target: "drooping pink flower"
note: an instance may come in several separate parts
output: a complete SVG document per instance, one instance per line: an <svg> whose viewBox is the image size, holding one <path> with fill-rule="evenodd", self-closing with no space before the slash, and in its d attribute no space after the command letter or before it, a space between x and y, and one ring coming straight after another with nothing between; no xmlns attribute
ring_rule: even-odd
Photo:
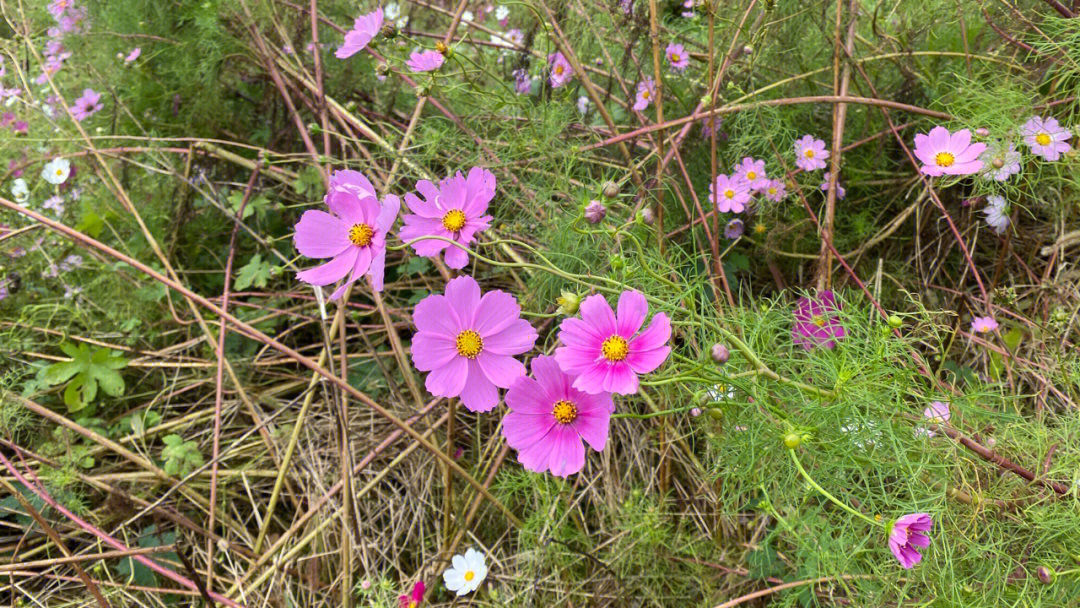
<svg viewBox="0 0 1080 608"><path fill-rule="evenodd" d="M766 199L775 202L781 202L786 196L786 186L783 180L777 179L769 180L763 190L763 193Z"/></svg>
<svg viewBox="0 0 1080 608"><path fill-rule="evenodd" d="M819 188L824 192L828 191L830 179L831 179L831 172L826 171L823 176L824 181L820 184ZM837 199L842 200L846 197L846 191L840 183L838 178L836 185L836 195Z"/></svg>
<svg viewBox="0 0 1080 608"><path fill-rule="evenodd" d="M426 236L436 236L453 240L466 248L474 240L475 234L490 227L492 216L484 214L496 191L496 179L492 173L480 167L472 167L467 178L460 173L442 180L437 188L432 182L425 180L417 181L417 188L423 199L411 193L405 194L405 203L413 213L403 217L404 224L399 233L400 238L407 242ZM426 257L436 257L445 250L445 264L454 269L464 268L468 261L468 252L448 242L437 239L424 239L411 244L416 254Z"/></svg>
<svg viewBox="0 0 1080 608"><path fill-rule="evenodd" d="M447 283L445 295L436 294L426 297L417 304L413 316L418 331L413 337L411 352L413 364L421 371L429 372L425 384L428 391L442 397L459 397L466 408L475 412L491 411L499 401L497 388L509 388L517 378L525 374L525 366L513 357L531 349L537 338L537 331L525 320L520 318L520 308L514 297L500 290L491 291L481 296L480 287L472 277L460 276Z"/></svg>
<svg viewBox="0 0 1080 608"><path fill-rule="evenodd" d="M382 27L384 19L383 9L379 8L371 13L359 16L355 19L353 29L346 33L343 44L335 51L335 56L340 59L345 59L364 49L379 32Z"/></svg>
<svg viewBox="0 0 1080 608"><path fill-rule="evenodd" d="M795 320L792 331L792 338L795 344L802 346L805 350L809 350L816 346L822 346L832 350L836 345L836 341L846 336L846 331L835 312L840 308L836 305L834 294L831 290L824 290L816 298L806 297L800 298L794 314Z"/></svg>
<svg viewBox="0 0 1080 608"><path fill-rule="evenodd" d="M752 157L744 157L735 169L735 174L744 177L754 191L759 191L764 189L769 181L766 175L765 168L765 161L753 159Z"/></svg>
<svg viewBox="0 0 1080 608"><path fill-rule="evenodd" d="M352 283L365 274L370 276L373 289L381 292L383 287L386 247L385 238L396 218L401 205L398 197L388 194L380 205L373 187L364 175L356 171L344 170L333 173L328 190L324 200L332 213L316 210L306 210L295 227L294 242L300 253L310 258L333 258L325 264L298 273L297 279L318 286L328 285L348 276L347 280L332 293L331 299L338 299Z"/></svg>
<svg viewBox="0 0 1080 608"><path fill-rule="evenodd" d="M618 302L618 313L614 312L604 297L598 294L586 297L579 307L581 318L565 318L560 325L559 338L564 345L556 349L555 358L563 372L576 377L572 387L591 394L610 392L626 395L636 393L639 385L638 375L652 372L664 362L671 350L667 343L671 333L671 325L666 313L657 313L648 327L639 333L648 311L648 303L639 291L623 291Z"/></svg>
<svg viewBox="0 0 1080 608"><path fill-rule="evenodd" d="M103 109L103 104L100 102L101 94L97 93L91 89L85 88L81 97L77 98L71 108L72 114L77 121L82 121Z"/></svg>
<svg viewBox="0 0 1080 608"><path fill-rule="evenodd" d="M888 534L888 543L890 549L904 569L910 569L920 561L923 557L915 547L927 548L931 541L925 533L932 529L933 523L931 516L926 513L913 513L901 517L891 524Z"/></svg>
<svg viewBox="0 0 1080 608"><path fill-rule="evenodd" d="M445 61L445 57L436 50L427 50L420 52L413 52L406 64L412 72L418 73L434 71L440 68Z"/></svg>
<svg viewBox="0 0 1080 608"><path fill-rule="evenodd" d="M1044 119L1038 116L1033 116L1022 126L1021 131L1025 142L1031 149L1032 153L1043 158L1048 161L1057 161L1061 154L1071 150L1071 146L1066 141L1072 137L1071 132L1060 125L1056 119L1052 117Z"/></svg>
<svg viewBox="0 0 1080 608"><path fill-rule="evenodd" d="M136 47L130 51L130 52L124 59L125 64L129 64L138 59L141 54L141 47Z"/></svg>
<svg viewBox="0 0 1080 608"><path fill-rule="evenodd" d="M936 126L927 134L918 133L914 139L915 145L914 154L922 163L921 172L930 176L953 175L967 175L975 173L982 169L983 164L979 157L987 147L985 143L971 143L971 132L966 128L951 134L945 127Z"/></svg>
<svg viewBox="0 0 1080 608"><path fill-rule="evenodd" d="M972 322L971 329L977 333L987 333L998 329L999 325L997 321L992 316L987 316L983 317L975 317Z"/></svg>
<svg viewBox="0 0 1080 608"><path fill-rule="evenodd" d="M650 77L646 76L643 81L638 83L635 102L633 106L634 110L639 112L651 105L655 92L655 81Z"/></svg>
<svg viewBox="0 0 1080 608"><path fill-rule="evenodd" d="M569 82L573 76L572 66L561 52L556 52L548 55L548 61L550 69L550 84L553 89L558 88Z"/></svg>
<svg viewBox="0 0 1080 608"><path fill-rule="evenodd" d="M399 596L399 602L400 608L418 608L422 601L426 588L424 583L422 580L416 582L410 594L406 595L404 594Z"/></svg>
<svg viewBox="0 0 1080 608"><path fill-rule="evenodd" d="M825 147L825 142L810 135L805 135L794 143L794 148L796 156L796 165L801 169L805 171L810 171L822 169L826 167L825 161L829 158L829 152Z"/></svg>
<svg viewBox="0 0 1080 608"><path fill-rule="evenodd" d="M710 185L710 201L717 206L718 211L723 212L741 213L745 209L745 205L750 199L750 183L743 177L737 174L730 176L721 174L716 176L714 183Z"/></svg>
<svg viewBox="0 0 1080 608"><path fill-rule="evenodd" d="M566 477L582 470L585 460L585 450L582 439L598 452L603 450L607 440L610 418L614 405L611 395L605 392L589 394L571 386L574 378L561 370L554 357L538 356L531 361L532 377L518 377L507 393L505 400L511 411L504 418L502 432L509 446L518 451L518 459L525 469L536 472L550 471L553 476Z"/></svg>
<svg viewBox="0 0 1080 608"><path fill-rule="evenodd" d="M689 64L689 57L682 45L677 43L671 43L666 47L665 54L668 62L672 70L680 73L684 71Z"/></svg>

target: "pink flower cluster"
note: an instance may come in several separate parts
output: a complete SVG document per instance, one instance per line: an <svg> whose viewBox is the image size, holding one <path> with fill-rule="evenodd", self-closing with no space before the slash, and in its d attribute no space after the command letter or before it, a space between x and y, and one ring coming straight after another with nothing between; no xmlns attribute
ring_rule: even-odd
<svg viewBox="0 0 1080 608"><path fill-rule="evenodd" d="M764 160L745 156L736 166L732 175L717 175L710 187L710 200L720 212L742 213L754 196L759 195L770 201L781 202L786 196L786 187L783 180L769 178L766 172Z"/></svg>

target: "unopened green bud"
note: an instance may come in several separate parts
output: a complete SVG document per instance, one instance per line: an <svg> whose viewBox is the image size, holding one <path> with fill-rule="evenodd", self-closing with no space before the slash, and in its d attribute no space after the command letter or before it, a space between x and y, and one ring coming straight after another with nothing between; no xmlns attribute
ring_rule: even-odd
<svg viewBox="0 0 1080 608"><path fill-rule="evenodd" d="M577 294L569 291L563 290L560 297L555 300L559 305L557 312L558 314L567 315L571 315L576 314L579 308L582 298Z"/></svg>
<svg viewBox="0 0 1080 608"><path fill-rule="evenodd" d="M802 440L802 436L795 432L790 432L785 435L783 440L785 445L788 449L794 449L800 446Z"/></svg>
<svg viewBox="0 0 1080 608"><path fill-rule="evenodd" d="M895 328L899 328L903 326L903 321L898 315L892 315L888 317L887 321L890 327Z"/></svg>

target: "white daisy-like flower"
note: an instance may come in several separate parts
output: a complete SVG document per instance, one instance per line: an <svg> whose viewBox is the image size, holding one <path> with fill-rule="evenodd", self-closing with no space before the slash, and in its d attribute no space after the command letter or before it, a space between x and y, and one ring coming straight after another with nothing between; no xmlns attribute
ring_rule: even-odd
<svg viewBox="0 0 1080 608"><path fill-rule="evenodd" d="M392 2L387 4L384 8L384 17L388 20L392 21L396 19L400 16L401 12L399 3Z"/></svg>
<svg viewBox="0 0 1080 608"><path fill-rule="evenodd" d="M12 181L11 192L17 203L22 204L28 200L29 196L29 191L27 183L24 178L18 178Z"/></svg>
<svg viewBox="0 0 1080 608"><path fill-rule="evenodd" d="M495 17L497 21L501 21L509 17L510 10L508 7L503 5L498 5L495 10Z"/></svg>
<svg viewBox="0 0 1080 608"><path fill-rule="evenodd" d="M444 583L448 590L455 592L457 596L463 596L476 590L486 577L487 573L487 568L484 555L474 549L470 548L462 555L455 555L452 559L452 567L443 572Z"/></svg>
<svg viewBox="0 0 1080 608"><path fill-rule="evenodd" d="M1010 224L1008 204L1003 197L996 195L991 195L987 197L987 205L983 211L987 224L998 234L1003 234Z"/></svg>
<svg viewBox="0 0 1080 608"><path fill-rule="evenodd" d="M472 22L475 17L472 11L467 10L462 13L461 18L461 24Z"/></svg>
<svg viewBox="0 0 1080 608"><path fill-rule="evenodd" d="M587 113L589 106L589 100L587 96L580 96L577 101L577 108L579 112L583 115Z"/></svg>
<svg viewBox="0 0 1080 608"><path fill-rule="evenodd" d="M71 169L70 161L64 158L55 158L44 166L41 175L44 180L54 185L59 185L64 183L70 175Z"/></svg>

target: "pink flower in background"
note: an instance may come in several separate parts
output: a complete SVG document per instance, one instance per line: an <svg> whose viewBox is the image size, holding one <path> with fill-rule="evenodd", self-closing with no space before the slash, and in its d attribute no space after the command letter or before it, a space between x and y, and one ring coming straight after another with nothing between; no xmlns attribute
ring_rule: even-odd
<svg viewBox="0 0 1080 608"><path fill-rule="evenodd" d="M18 134L28 134L28 123L23 120L17 120L12 126L13 133Z"/></svg>
<svg viewBox="0 0 1080 608"><path fill-rule="evenodd" d="M425 584L422 580L416 582L409 595L399 595L399 604L400 608L418 608L422 601L426 589Z"/></svg>
<svg viewBox="0 0 1080 608"><path fill-rule="evenodd" d="M929 423L941 425L947 423L951 417L950 409L948 404L938 401L934 401L923 411L924 417ZM916 434L928 437L932 437L936 435L935 431L921 428L916 429Z"/></svg>
<svg viewBox="0 0 1080 608"><path fill-rule="evenodd" d="M829 187L829 183L831 178L831 172L825 171L823 178L824 180L819 187L822 191L827 192ZM846 191L840 183L838 178L836 185L836 193L837 199L842 200L846 197Z"/></svg>
<svg viewBox="0 0 1080 608"><path fill-rule="evenodd" d="M753 159L752 157L744 157L735 169L735 174L743 177L754 191L759 191L765 188L769 181L765 172L765 161Z"/></svg>
<svg viewBox="0 0 1080 608"><path fill-rule="evenodd" d="M951 134L945 127L937 126L927 134L917 134L914 139L915 145L914 154L922 163L921 172L930 176L953 175L967 175L975 173L982 169L983 163L978 158L988 146L984 143L971 144L971 132L966 128Z"/></svg>
<svg viewBox="0 0 1080 608"><path fill-rule="evenodd" d="M771 180L770 179L762 191L766 199L775 202L781 202L786 196L786 186L783 180L777 179Z"/></svg>
<svg viewBox="0 0 1080 608"><path fill-rule="evenodd" d="M997 181L1006 181L1013 175L1019 173L1021 166L1021 154L1011 142L1006 150L1002 149L996 150L986 150L979 158L984 164L982 176L987 179L993 179Z"/></svg>
<svg viewBox="0 0 1080 608"><path fill-rule="evenodd" d="M382 7L373 12L363 15L355 19L353 29L346 33L343 44L335 52L335 56L340 59L345 59L364 49L379 32L383 24L384 16Z"/></svg>
<svg viewBox="0 0 1080 608"><path fill-rule="evenodd" d="M103 105L100 101L101 95L91 89L85 88L81 97L77 98L71 108L72 114L77 121L82 121L103 109Z"/></svg>
<svg viewBox="0 0 1080 608"><path fill-rule="evenodd" d="M572 66L561 52L556 52L548 55L548 61L550 68L550 84L552 88L558 88L569 82L573 76Z"/></svg>
<svg viewBox="0 0 1080 608"><path fill-rule="evenodd" d="M890 527L888 534L888 541L889 547L904 569L910 569L920 561L923 557L915 547L927 548L931 541L925 533L932 529L933 523L931 516L926 513L913 513L898 518Z"/></svg>
<svg viewBox="0 0 1080 608"><path fill-rule="evenodd" d="M1025 142L1031 149L1032 153L1043 158L1048 161L1057 161L1061 154L1071 150L1071 145L1065 142L1073 136L1070 131L1061 126L1055 118L1051 117L1044 119L1034 115L1020 128Z"/></svg>
<svg viewBox="0 0 1080 608"><path fill-rule="evenodd" d="M994 230L996 234L1004 234L1011 221L1009 215L1009 206L1006 200L1000 195L989 195L987 198L987 204L983 211L987 224Z"/></svg>
<svg viewBox="0 0 1080 608"><path fill-rule="evenodd" d="M436 50L427 50L420 52L413 52L406 64L412 72L420 73L433 71L439 69L445 61L445 57Z"/></svg>
<svg viewBox="0 0 1080 608"><path fill-rule="evenodd" d="M138 59L141 54L141 47L135 47L124 59L125 63L129 64Z"/></svg>
<svg viewBox="0 0 1080 608"><path fill-rule="evenodd" d="M825 162L829 157L829 152L825 147L825 142L810 135L805 135L794 143L794 148L796 156L796 165L801 169L805 171L810 171L823 169L827 166Z"/></svg>
<svg viewBox="0 0 1080 608"><path fill-rule="evenodd" d="M750 199L750 183L743 177L737 174L732 176L718 175L710 186L710 199L717 207L718 211L723 212L741 213L745 209L745 205Z"/></svg>
<svg viewBox="0 0 1080 608"><path fill-rule="evenodd" d="M706 117L701 120L702 127L701 130L701 134L703 138L710 138L714 133L719 134L718 130L723 121L721 117L717 116L710 117Z"/></svg>
<svg viewBox="0 0 1080 608"><path fill-rule="evenodd" d="M987 316L983 317L975 317L972 322L971 329L977 333L988 333L997 330L999 326L998 322L991 316Z"/></svg>
<svg viewBox="0 0 1080 608"><path fill-rule="evenodd" d="M404 224L399 233L399 237L406 242L426 236L437 236L452 240L466 248L474 239L475 234L490 227L492 216L484 214L496 190L496 179L492 173L480 167L472 167L467 178L460 173L442 180L437 187L428 180L417 181L417 188L423 199L411 193L405 194L405 201L412 214L404 216ZM436 257L444 250L446 266L456 269L464 268L468 261L468 252L446 241L435 239L426 239L410 244L417 254L426 257Z"/></svg>
<svg viewBox="0 0 1080 608"><path fill-rule="evenodd" d="M514 297L500 290L491 291L481 297L480 287L472 277L460 276L447 283L445 295L435 294L422 299L414 309L413 319L418 331L413 337L411 353L413 363L418 370L429 372L425 384L430 393L444 397L460 397L465 407L474 412L485 412L494 408L499 400L497 388L509 388L517 378L525 374L525 366L513 357L531 350L537 338L537 331L525 320L520 318L520 308Z"/></svg>
<svg viewBox="0 0 1080 608"><path fill-rule="evenodd" d="M584 467L585 453L583 438L595 451L602 451L606 444L611 413L615 410L610 393L589 394L571 386L574 378L561 370L554 357L538 356L531 361L532 378L525 376L517 378L504 398L511 411L504 417L502 433L510 447L518 451L518 460L528 471L539 472L550 471L552 475L563 478L578 472Z"/></svg>
<svg viewBox="0 0 1080 608"><path fill-rule="evenodd" d="M638 83L637 88L636 98L633 109L640 112L646 108L652 103L655 92L655 81L651 78L646 76L643 81Z"/></svg>
<svg viewBox="0 0 1080 608"><path fill-rule="evenodd" d="M386 250L385 237L397 216L400 206L399 198L389 194L381 205L375 195L375 190L365 176L354 170L337 171L331 176L329 188L324 200L332 213L316 210L306 210L295 227L294 242L299 252L306 257L319 259L333 258L325 264L298 273L297 279L318 286L328 285L348 276L347 280L332 293L331 299L337 300L352 283L365 274L369 274L374 291L382 291Z"/></svg>
<svg viewBox="0 0 1080 608"><path fill-rule="evenodd" d="M725 239L735 239L740 237L743 235L745 228L744 222L741 220L736 218L729 221L725 227L724 232Z"/></svg>
<svg viewBox="0 0 1080 608"><path fill-rule="evenodd" d="M528 95L531 89L532 79L527 70L523 68L513 70L513 75L515 79L515 91L520 95Z"/></svg>
<svg viewBox="0 0 1080 608"><path fill-rule="evenodd" d="M817 298L804 297L799 300L794 314L795 322L792 331L792 338L795 344L801 346L807 351L818 345L830 349L836 347L836 341L846 336L846 331L835 312L840 308L836 305L834 294L830 289L820 293Z"/></svg>
<svg viewBox="0 0 1080 608"><path fill-rule="evenodd" d="M670 321L665 313L657 313L649 327L639 333L648 311L648 305L644 296L638 291L625 291L620 295L617 315L603 296L598 294L587 297L580 305L581 318L565 318L560 325L559 338L564 345L556 349L555 358L564 373L576 376L573 387L591 394L610 392L626 395L636 393L639 385L638 375L652 372L664 362L672 349L667 345L671 332Z"/></svg>
<svg viewBox="0 0 1080 608"><path fill-rule="evenodd" d="M63 17L68 8L72 7L75 1L71 0L53 0L48 6L48 11L53 18L58 21Z"/></svg>
<svg viewBox="0 0 1080 608"><path fill-rule="evenodd" d="M665 54L668 62L672 70L680 73L684 71L689 64L689 57L682 45L677 43L671 43L666 47Z"/></svg>

